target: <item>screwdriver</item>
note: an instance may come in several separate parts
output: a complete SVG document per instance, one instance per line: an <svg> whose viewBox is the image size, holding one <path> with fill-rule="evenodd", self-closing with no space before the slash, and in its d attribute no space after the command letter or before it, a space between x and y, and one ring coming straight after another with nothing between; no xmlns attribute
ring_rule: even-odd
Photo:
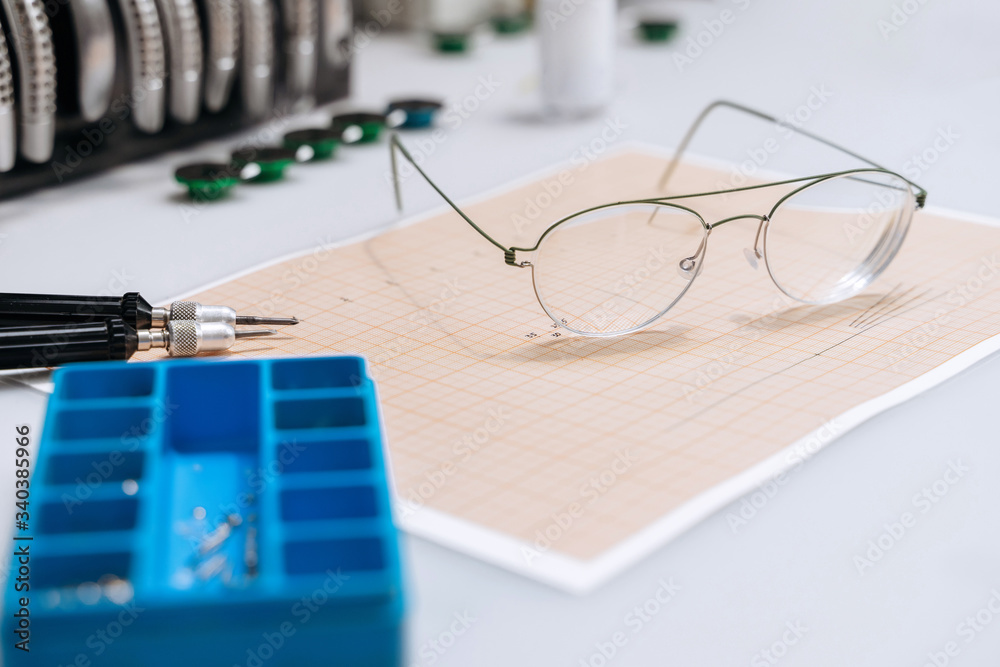
<svg viewBox="0 0 1000 667"><path fill-rule="evenodd" d="M277 334L271 329L237 331L229 325L220 323L199 323L188 321L169 322L165 329L137 331L118 317L100 321L65 324L44 324L15 327L0 327L0 369L33 368L56 366L71 362L127 360L136 352L152 349L166 349L171 356L186 357L194 356L202 352L229 350L238 338Z"/></svg>
<svg viewBox="0 0 1000 667"><path fill-rule="evenodd" d="M270 317L238 315L234 309L224 306L203 305L195 302L180 301L163 308L154 308L138 292L130 292L121 297L4 293L0 293L0 325L8 324L25 325L49 322L91 322L107 318L119 318L135 330L162 328L172 321L189 320L201 323L219 323L231 326L242 325L265 325L278 326L299 324L298 318Z"/></svg>

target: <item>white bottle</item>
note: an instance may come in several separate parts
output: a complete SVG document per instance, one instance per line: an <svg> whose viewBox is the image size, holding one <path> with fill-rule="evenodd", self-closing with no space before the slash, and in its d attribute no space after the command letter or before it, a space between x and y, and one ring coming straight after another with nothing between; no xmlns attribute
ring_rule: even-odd
<svg viewBox="0 0 1000 667"><path fill-rule="evenodd" d="M489 4L481 0L424 0L424 5L427 9L427 27L433 31L452 32L469 32L476 25L484 20L489 14Z"/></svg>
<svg viewBox="0 0 1000 667"><path fill-rule="evenodd" d="M615 80L616 0L536 0L536 24L541 44L543 104L548 115L559 117L580 117L600 112L613 98Z"/></svg>

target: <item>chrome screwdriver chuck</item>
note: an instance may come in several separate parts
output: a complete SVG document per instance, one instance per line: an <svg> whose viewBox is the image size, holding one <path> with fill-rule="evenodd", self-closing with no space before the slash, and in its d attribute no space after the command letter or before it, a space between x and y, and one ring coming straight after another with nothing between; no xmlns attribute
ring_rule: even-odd
<svg viewBox="0 0 1000 667"><path fill-rule="evenodd" d="M187 320L167 322L165 328L137 331L138 343L136 351L143 351L151 349L166 349L171 356L182 357L194 356L203 352L222 351L230 349L238 338L275 335L276 331L270 329L248 330L235 330L230 324L211 322L200 323Z"/></svg>
<svg viewBox="0 0 1000 667"><path fill-rule="evenodd" d="M204 305L196 302L178 301L166 307L152 309L152 327L162 327L170 322L186 320L202 323L220 323L232 326L241 325L266 325L277 326L294 325L300 323L297 318L272 317L243 315L238 315L234 309L226 306L212 305Z"/></svg>

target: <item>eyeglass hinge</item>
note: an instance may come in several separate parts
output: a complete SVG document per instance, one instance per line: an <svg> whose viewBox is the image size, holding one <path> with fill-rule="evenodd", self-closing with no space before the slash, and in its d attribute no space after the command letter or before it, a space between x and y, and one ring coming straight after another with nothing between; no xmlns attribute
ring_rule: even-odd
<svg viewBox="0 0 1000 667"><path fill-rule="evenodd" d="M922 209L925 206L927 194L923 192L916 195L916 202L918 209Z"/></svg>
<svg viewBox="0 0 1000 667"><path fill-rule="evenodd" d="M516 251L512 248L504 251L505 259L506 264L520 268L526 268L531 266L531 262L524 261L518 262L516 258Z"/></svg>

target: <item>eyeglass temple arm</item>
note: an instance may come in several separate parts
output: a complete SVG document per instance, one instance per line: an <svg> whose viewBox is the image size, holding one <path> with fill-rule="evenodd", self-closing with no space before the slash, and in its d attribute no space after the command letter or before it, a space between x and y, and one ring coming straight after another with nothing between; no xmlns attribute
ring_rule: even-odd
<svg viewBox="0 0 1000 667"><path fill-rule="evenodd" d="M402 211L403 207L401 189L400 175L398 166L397 153L402 155L438 194L474 229L487 240L495 246L504 251L505 256L513 250L504 246L488 234L481 228L452 201L429 177L416 162L409 152L399 139L398 134L392 133L390 140L391 163L393 175L393 181L397 210Z"/></svg>
<svg viewBox="0 0 1000 667"><path fill-rule="evenodd" d="M661 178L659 186L663 190L671 177L697 131L709 114L717 108L724 107L739 111L773 123L814 140L879 169L888 171L885 167L875 162L824 138L790 124L775 117L740 104L724 100L718 100L707 106L700 114L684 136L675 154ZM921 192L918 200L922 203L926 196L926 191L918 185L908 181Z"/></svg>

